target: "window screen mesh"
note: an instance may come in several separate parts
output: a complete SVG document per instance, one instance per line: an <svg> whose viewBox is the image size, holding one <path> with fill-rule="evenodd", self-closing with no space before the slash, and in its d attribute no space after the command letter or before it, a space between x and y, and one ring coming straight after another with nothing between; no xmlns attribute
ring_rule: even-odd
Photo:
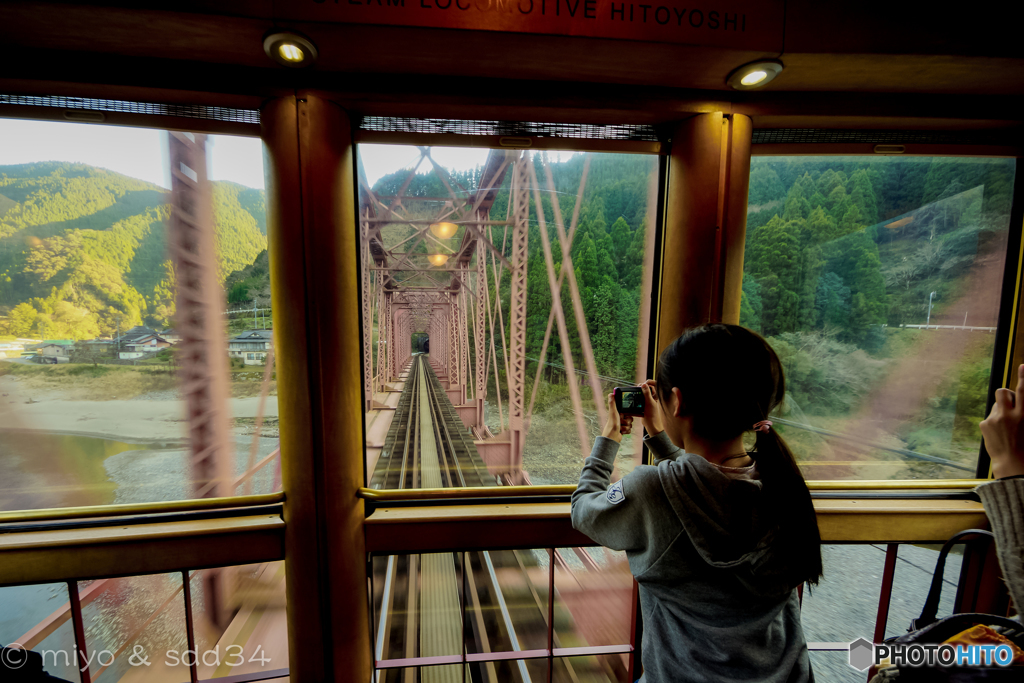
<svg viewBox="0 0 1024 683"><path fill-rule="evenodd" d="M999 145L1014 144L1020 140L1020 134L1012 131L944 131L870 130L826 129L755 129L753 133L752 144L832 143L893 144L986 144Z"/></svg>
<svg viewBox="0 0 1024 683"><path fill-rule="evenodd" d="M62 109L177 117L258 125L260 121L260 114L258 110L189 104L166 104L104 99L56 96L16 95L0 94L0 104L58 108Z"/></svg>
<svg viewBox="0 0 1024 683"><path fill-rule="evenodd" d="M429 134L450 134L476 136L507 136L644 141L657 142L659 138L653 126L637 124L617 124L611 125L521 122L486 120L457 120L367 116L360 123L360 130L380 132L395 132Z"/></svg>

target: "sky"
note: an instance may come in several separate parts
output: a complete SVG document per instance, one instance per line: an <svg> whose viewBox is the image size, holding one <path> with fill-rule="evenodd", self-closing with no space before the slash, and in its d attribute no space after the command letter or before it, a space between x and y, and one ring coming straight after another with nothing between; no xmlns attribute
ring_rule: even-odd
<svg viewBox="0 0 1024 683"><path fill-rule="evenodd" d="M89 124L0 118L0 166L45 161L64 161L93 165L169 188L170 183L163 130ZM208 176L213 180L224 180L259 189L264 189L262 145L258 137L210 135ZM409 167L416 162L420 154L416 146L361 144L358 148L358 157L371 186L384 175ZM432 147L432 156L440 165L453 170L466 170L482 165L490 151L486 148ZM572 152L552 152L551 157L557 161L568 159ZM429 164L422 164L419 172L429 171Z"/></svg>
<svg viewBox="0 0 1024 683"><path fill-rule="evenodd" d="M170 184L163 130L88 124L10 119L0 119L0 166L45 161L63 161L90 164L168 188ZM208 171L210 179L231 181L253 188L264 188L262 146L259 138L221 135L212 135L209 139L213 144L209 146Z"/></svg>
<svg viewBox="0 0 1024 683"><path fill-rule="evenodd" d="M420 156L420 151L416 146L373 144L359 144L358 149L358 156L367 178L367 182L372 186L380 177L414 165ZM490 150L482 147L448 147L436 146L431 148L431 155L438 164L448 169L457 170L465 170L475 168L484 164ZM548 156L552 161L561 162L572 156L575 152L563 151L549 151ZM423 162L417 171L421 173L430 169L429 162Z"/></svg>
<svg viewBox="0 0 1024 683"><path fill-rule="evenodd" d="M420 151L416 146L375 144L360 144L357 148L359 160L366 175L367 181L371 186L383 176L414 165L420 156ZM433 147L430 154L436 162L447 169L464 170L483 165L490 150L486 148L476 147L467 148L445 147ZM426 161L418 167L419 172L429 171L431 165Z"/></svg>

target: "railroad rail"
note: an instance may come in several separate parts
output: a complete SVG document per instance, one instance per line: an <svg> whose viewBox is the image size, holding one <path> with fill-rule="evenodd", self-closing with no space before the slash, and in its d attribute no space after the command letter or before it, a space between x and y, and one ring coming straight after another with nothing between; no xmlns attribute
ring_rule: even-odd
<svg viewBox="0 0 1024 683"><path fill-rule="evenodd" d="M372 575L376 620L374 627L377 680L398 683L456 683L462 680L533 683L526 661L466 663L463 671L463 647L471 653L510 652L519 654L537 647L529 641L547 632L548 587L535 585L533 573L539 573L543 559L531 551L467 552L378 557ZM405 385L369 487L381 489L467 487L488 486L496 483L476 451L472 436L459 417L424 354L415 354L406 371ZM558 552L546 556L565 570L570 570ZM511 584L518 589L509 594Z"/></svg>

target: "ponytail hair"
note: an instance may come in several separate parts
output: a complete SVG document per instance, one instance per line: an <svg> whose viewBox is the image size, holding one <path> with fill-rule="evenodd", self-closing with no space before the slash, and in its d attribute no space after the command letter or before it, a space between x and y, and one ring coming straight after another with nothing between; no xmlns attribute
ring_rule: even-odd
<svg viewBox="0 0 1024 683"><path fill-rule="evenodd" d="M784 557L791 558L791 565L800 582L807 582L815 586L823 574L820 533L810 493L793 455L783 438L773 429L757 433L755 450L749 454L754 459L772 509L777 512L773 530L775 547Z"/></svg>
<svg viewBox="0 0 1024 683"><path fill-rule="evenodd" d="M782 402L785 395L785 381L783 369L776 353L760 335L739 325L707 324L687 330L663 351L658 363L657 384L662 400L667 402L675 387L681 392L680 414L692 418L694 431L703 438L714 441L728 441L740 436L766 419ZM755 450L749 454L755 460L767 503L765 508L773 513L767 529L777 561L788 568L784 573L792 587L804 582L816 584L822 575L821 540L811 496L791 450L775 429L768 425L757 430Z"/></svg>

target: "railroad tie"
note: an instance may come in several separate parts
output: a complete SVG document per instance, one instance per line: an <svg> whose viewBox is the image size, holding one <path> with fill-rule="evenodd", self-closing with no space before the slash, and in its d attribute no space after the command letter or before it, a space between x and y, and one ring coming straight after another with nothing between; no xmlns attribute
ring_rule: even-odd
<svg viewBox="0 0 1024 683"><path fill-rule="evenodd" d="M453 553L421 554L420 569L420 657L461 654L462 650L461 637L461 615ZM420 444L420 470L422 487L437 488L443 487L438 453L432 422L425 374L422 361L418 366L419 388L419 414L421 439ZM459 683L461 676L461 665L424 667L421 671L421 682L426 683Z"/></svg>

